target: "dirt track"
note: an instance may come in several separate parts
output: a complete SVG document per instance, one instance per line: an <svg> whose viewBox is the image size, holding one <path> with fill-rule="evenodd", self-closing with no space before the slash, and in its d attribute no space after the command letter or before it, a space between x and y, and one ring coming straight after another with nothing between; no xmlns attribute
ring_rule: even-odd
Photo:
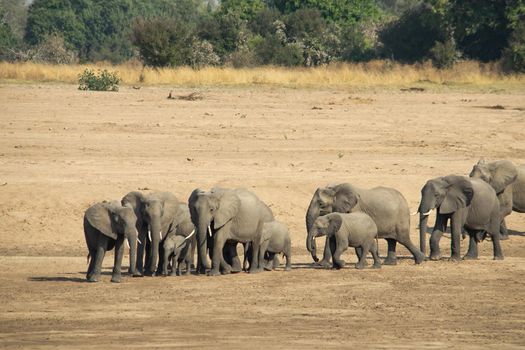
<svg viewBox="0 0 525 350"><path fill-rule="evenodd" d="M364 187L382 185L395 187L405 195L413 211L417 208L421 188L427 179L448 173L467 174L480 156L525 163L525 95L515 93L505 94L445 93L319 91L272 88L234 88L200 89L202 101L166 100L170 87L123 89L117 93L80 92L72 85L0 85L0 263L3 267L0 284L0 348L108 348L131 347L330 348L357 346L364 348L422 348L467 347L520 348L525 347L525 214L512 214L507 221L512 237L502 243L506 260L493 262L490 242L480 245L481 260L455 263L444 260L415 266L407 251L399 246L399 266L385 266L380 270L357 271L349 266L340 272L314 268L304 245L304 214L314 189L323 184L346 181ZM109 284L112 253L105 258L103 282L96 284L84 283L86 249L82 229L82 213L92 203L104 199L117 199L135 189L170 190L184 201L195 187L208 189L215 185L248 187L270 205L277 218L289 224L292 233L294 270L250 275L245 273L218 277L193 276L176 278L125 278L121 284ZM175 89L173 95L188 95L193 89ZM450 239L442 238L442 251L449 252ZM412 221L412 238L417 243L416 221ZM345 260L355 262L354 253L348 252ZM387 245L381 242L382 256Z"/></svg>

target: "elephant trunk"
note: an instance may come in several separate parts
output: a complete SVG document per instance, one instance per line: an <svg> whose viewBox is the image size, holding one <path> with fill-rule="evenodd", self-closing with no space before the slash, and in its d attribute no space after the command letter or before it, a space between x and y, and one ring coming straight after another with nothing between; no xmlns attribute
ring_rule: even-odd
<svg viewBox="0 0 525 350"><path fill-rule="evenodd" d="M311 253L312 257L315 262L318 262L319 260L316 255L316 247L313 230L309 230L311 231L308 231L307 240L307 250Z"/></svg>
<svg viewBox="0 0 525 350"><path fill-rule="evenodd" d="M319 260L316 254L316 243L311 233L311 230L315 221L320 214L320 208L314 195L314 197L311 202L307 211L306 217L306 221L307 237L306 243L308 251L310 252L314 261L318 262Z"/></svg>
<svg viewBox="0 0 525 350"><path fill-rule="evenodd" d="M421 213L420 211L419 231L420 229L420 249L422 253L426 255L426 236L428 219L428 215L423 215L424 213L425 212Z"/></svg>
<svg viewBox="0 0 525 350"><path fill-rule="evenodd" d="M150 263L148 268L148 272L153 275L157 270L158 261L159 257L159 249L160 241L162 240L162 236L160 218L158 219L154 219L150 224L151 239L150 252Z"/></svg>
<svg viewBox="0 0 525 350"><path fill-rule="evenodd" d="M136 263L137 259L137 239L136 235L130 235L132 236L128 236L129 250L129 261L130 265L129 270L129 274L134 276L137 275Z"/></svg>
<svg viewBox="0 0 525 350"><path fill-rule="evenodd" d="M207 250L208 228L209 227L207 222L203 220L200 220L197 226L196 239L197 237L197 248L198 246L197 253L198 258L197 265L197 273L204 274L206 273L207 260L207 256L206 254Z"/></svg>

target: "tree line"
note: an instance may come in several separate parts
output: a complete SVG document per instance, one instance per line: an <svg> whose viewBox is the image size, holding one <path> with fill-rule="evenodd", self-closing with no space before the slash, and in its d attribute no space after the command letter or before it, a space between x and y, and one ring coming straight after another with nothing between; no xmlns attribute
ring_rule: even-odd
<svg viewBox="0 0 525 350"><path fill-rule="evenodd" d="M461 59L471 59L485 62L498 61L505 70L525 72L525 0L213 0L12 0L0 0L0 60L30 60L57 63L108 61L116 64L138 57L145 65L157 67L188 65L196 68L212 65L228 65L238 67L265 65L298 66L316 66L339 61L359 62L375 59L389 59L404 63L414 63L430 60L437 68L448 68Z"/></svg>

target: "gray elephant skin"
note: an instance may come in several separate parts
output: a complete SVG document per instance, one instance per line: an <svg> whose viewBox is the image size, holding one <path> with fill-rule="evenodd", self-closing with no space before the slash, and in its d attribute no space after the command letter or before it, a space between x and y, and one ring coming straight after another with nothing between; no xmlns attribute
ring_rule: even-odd
<svg viewBox="0 0 525 350"><path fill-rule="evenodd" d="M265 268L263 270L271 271L280 265L276 254L282 253L286 260L285 271L291 271L291 238L287 225L279 221L275 220L263 224L262 234L259 249L259 267ZM253 249L252 244L248 243L245 248L244 270L248 260L252 260Z"/></svg>
<svg viewBox="0 0 525 350"><path fill-rule="evenodd" d="M131 206L134 210L137 217L137 229L139 233L139 239L143 243L139 244L137 255L137 271L147 276L153 276L161 273L162 267L162 258L163 250L161 244L170 231L175 230L180 223L184 221L184 212L181 211L179 202L175 196L170 192L160 192L142 193L137 191L133 191L124 196L121 201L123 205ZM144 254L146 248L146 256L144 261Z"/></svg>
<svg viewBox="0 0 525 350"><path fill-rule="evenodd" d="M197 273L205 273L207 262L206 252L209 247L212 263L211 270L207 273L214 276L228 273L241 271L241 265L236 250L237 242L244 243L252 242L254 251L258 251L260 239L262 232L263 223L275 220L273 214L267 205L260 200L256 195L245 189L231 189L215 188L208 192L196 188L191 194L188 202L192 221L196 228L198 252ZM253 254L250 268L250 272L258 272L258 254Z"/></svg>
<svg viewBox="0 0 525 350"><path fill-rule="evenodd" d="M168 266L170 259L172 263L172 269L171 276L181 275L181 266L184 262L186 266L186 275L191 274L191 265L193 262L194 249L196 244L195 228L190 217L188 205L181 203L180 205L180 211L185 214L182 220L175 229L170 231L164 240L163 244L162 275L167 277L168 271Z"/></svg>
<svg viewBox="0 0 525 350"><path fill-rule="evenodd" d="M115 254L114 263L111 281L117 283L121 281L121 267L124 250L124 241L127 240L130 248L130 274L136 275L135 266L137 254L136 248L137 242L136 217L132 208L127 206L123 206L117 201L110 202L100 202L95 204L86 210L83 221L84 231L87 246L89 253L88 255L89 265L86 277L89 282L97 282L100 278L102 262L106 252L115 248Z"/></svg>
<svg viewBox="0 0 525 350"><path fill-rule="evenodd" d="M506 216L510 215L512 211L521 213L525 213L525 165L516 166L511 162L507 160L503 160L487 163L481 159L473 168L470 174L471 178L479 178L491 185L496 192L500 205L501 224L500 227L501 239L508 239L508 232L505 220Z"/></svg>
<svg viewBox="0 0 525 350"><path fill-rule="evenodd" d="M311 251L315 237L328 236L333 264L333 268L338 269L344 267L345 263L341 258L341 254L345 252L349 246L355 248L358 261L355 266L358 269L362 269L367 265L366 258L368 251L372 254L374 261L373 268L380 268L381 266L376 240L378 231L377 226L370 216L362 212L348 213L350 214L338 213L331 213L317 218L314 222L308 234L308 249Z"/></svg>
<svg viewBox="0 0 525 350"><path fill-rule="evenodd" d="M449 175L428 180L421 191L421 202L418 210L420 214L420 242L422 251L426 250L426 235L428 216L433 209L437 209L436 220L430 239L430 260L437 260L441 258L439 243L441 237L445 231L449 220L451 229L452 240L451 249L451 260L460 260L460 241L463 229L467 232L470 238L468 251L463 259L478 259L478 242L482 241L487 234L491 235L493 244L494 260L503 260L503 255L500 244L500 214L499 201L493 188L483 180L455 175Z"/></svg>
<svg viewBox="0 0 525 350"><path fill-rule="evenodd" d="M317 217L334 212L344 213L357 212L363 212L369 215L376 224L379 238L386 239L388 244L388 255L382 264L389 265L397 264L396 251L396 243L398 242L406 247L412 254L416 264L422 263L425 257L410 240L410 214L407 201L400 192L392 188L384 187L377 187L370 189L362 189L346 183L331 185L317 189L313 196L306 214L306 223L307 233L310 231ZM322 261L319 263L326 267L330 267L330 249L327 238ZM313 260L318 262L315 240L311 246L307 239L307 246L310 250Z"/></svg>

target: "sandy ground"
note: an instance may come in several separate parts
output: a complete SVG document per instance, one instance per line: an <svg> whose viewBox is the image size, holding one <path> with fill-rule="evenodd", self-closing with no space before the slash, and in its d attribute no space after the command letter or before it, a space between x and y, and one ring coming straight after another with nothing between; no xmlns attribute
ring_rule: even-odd
<svg viewBox="0 0 525 350"><path fill-rule="evenodd" d="M489 160L506 159L525 164L525 95L516 93L404 92L397 90L369 92L264 88L173 89L174 96L200 91L202 101L167 100L169 87L122 89L119 93L81 92L72 85L0 85L0 287L0 348L213 348L390 348L525 348L525 215L514 213L507 219L512 236L502 244L507 259L493 262L490 242L481 243L480 260L456 263L445 260L415 266L407 251L399 246L399 265L356 271L350 264L340 272L315 268L305 249L304 215L315 188L328 183L349 182L363 187L392 186L404 193L413 211L417 208L421 188L427 179L451 173L468 174L481 155ZM119 199L129 191L138 189L169 190L185 201L194 188L208 189L217 186L250 188L269 204L277 218L287 223L292 231L294 269L288 273L281 270L252 275L244 273L219 277L133 278L125 276L122 284L109 284L112 254L106 255L102 283L84 283L86 249L82 229L82 214L90 204L105 199ZM442 238L443 253L449 254L450 239ZM417 220L412 220L412 238L417 243ZM344 259L353 263L356 258L350 250ZM386 254L386 244L381 241L381 254Z"/></svg>

